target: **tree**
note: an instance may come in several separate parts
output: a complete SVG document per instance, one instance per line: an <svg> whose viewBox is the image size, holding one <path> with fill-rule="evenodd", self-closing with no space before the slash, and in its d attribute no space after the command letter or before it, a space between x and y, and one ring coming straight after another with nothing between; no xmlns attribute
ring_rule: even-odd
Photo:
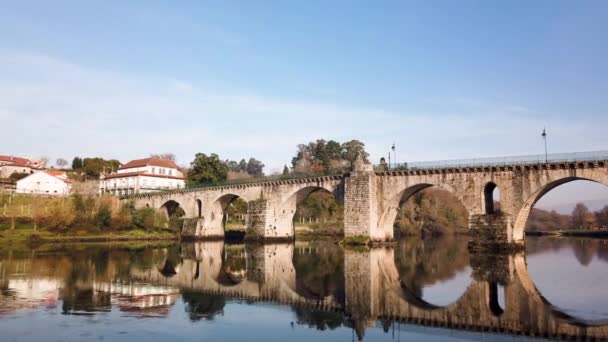
<svg viewBox="0 0 608 342"><path fill-rule="evenodd" d="M596 219L598 226L605 228L608 228L608 205L603 208L595 213Z"/></svg>
<svg viewBox="0 0 608 342"><path fill-rule="evenodd" d="M158 154L151 154L150 157L153 158L168 160L170 160L174 162L176 161L176 157L174 153L162 153Z"/></svg>
<svg viewBox="0 0 608 342"><path fill-rule="evenodd" d="M41 156L39 159L40 165L42 168L46 168L48 164L49 160L50 159L46 156Z"/></svg>
<svg viewBox="0 0 608 342"><path fill-rule="evenodd" d="M323 138L316 141L298 145L296 155L292 160L292 165L295 172L319 172L334 169L341 169L347 167L360 155L365 162L368 162L369 155L365 150L365 144L357 140L353 140L343 143L332 140L326 141Z"/></svg>
<svg viewBox="0 0 608 342"><path fill-rule="evenodd" d="M68 164L67 160L66 160L62 158L58 158L55 163L58 167L62 169Z"/></svg>
<svg viewBox="0 0 608 342"><path fill-rule="evenodd" d="M343 144L342 143L343 154L342 158L352 163L356 160L357 156L360 155L364 162L368 163L369 154L365 150L365 145L363 142L356 140L352 140Z"/></svg>
<svg viewBox="0 0 608 342"><path fill-rule="evenodd" d="M77 170L82 169L83 165L83 160L79 157L75 157L72 162L72 168L73 170Z"/></svg>
<svg viewBox="0 0 608 342"><path fill-rule="evenodd" d="M588 208L582 203L577 203L571 214L572 218L572 224L574 228L578 228L583 229L588 228L589 224L589 219L590 213Z"/></svg>
<svg viewBox="0 0 608 342"><path fill-rule="evenodd" d="M284 175L289 175L290 172L288 167L289 166L285 165L282 173Z"/></svg>
<svg viewBox="0 0 608 342"><path fill-rule="evenodd" d="M208 156L203 153L197 153L194 159L191 163L191 167L188 174L188 181L194 183L199 183L197 184L212 182L223 181L227 179L229 168L227 164L221 160L217 154L212 154Z"/></svg>
<svg viewBox="0 0 608 342"><path fill-rule="evenodd" d="M264 176L263 169L265 165L262 162L257 160L254 158L250 158L247 164L247 173L253 176Z"/></svg>
<svg viewBox="0 0 608 342"><path fill-rule="evenodd" d="M247 172L247 162L243 159L238 163L239 167L237 172Z"/></svg>
<svg viewBox="0 0 608 342"><path fill-rule="evenodd" d="M233 160L228 160L225 162L228 167L229 167L230 171L235 172L240 172L240 168L239 163Z"/></svg>
<svg viewBox="0 0 608 342"><path fill-rule="evenodd" d="M99 177L102 172L110 172L119 168L120 164L119 160L106 160L102 158L97 157L93 158L83 158L83 165L82 169L87 176L95 177Z"/></svg>
<svg viewBox="0 0 608 342"><path fill-rule="evenodd" d="M30 175L31 174L27 173L13 172L9 177L9 179L13 182L17 182L17 181L26 177Z"/></svg>

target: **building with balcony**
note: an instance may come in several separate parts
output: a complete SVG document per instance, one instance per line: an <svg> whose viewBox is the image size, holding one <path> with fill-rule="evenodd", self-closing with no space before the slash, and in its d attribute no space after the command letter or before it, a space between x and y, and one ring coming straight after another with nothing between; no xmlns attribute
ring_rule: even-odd
<svg viewBox="0 0 608 342"><path fill-rule="evenodd" d="M114 173L100 175L100 181L99 190L101 194L110 194L118 196L140 193L145 193L165 190L185 188L185 179L183 174L178 170L177 166L173 161L169 160L154 158L146 158L131 161L123 165Z"/></svg>

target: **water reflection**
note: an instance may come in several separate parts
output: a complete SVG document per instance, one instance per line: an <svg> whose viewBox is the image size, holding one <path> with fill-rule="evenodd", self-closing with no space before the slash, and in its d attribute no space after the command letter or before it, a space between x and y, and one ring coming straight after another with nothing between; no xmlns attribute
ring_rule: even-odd
<svg viewBox="0 0 608 342"><path fill-rule="evenodd" d="M211 242L152 247L117 247L90 246L4 251L0 252L0 329L11 337L22 337L18 327L27 325L31 319L43 318L35 324L58 324L54 314L60 313L65 324L82 317L103 318L107 324L100 330L86 322L79 322L94 335L123 331L130 318L138 319L139 332L175 327L172 333L189 340L189 331L182 322L215 324L206 327L221 337L267 337L269 328L284 338L288 327L292 339L310 340L312 331L324 332L315 339L334 339L338 336L377 339L391 339L395 336L413 334L411 324L462 330L555 337L608 337L608 303L603 286L608 280L605 270L607 245L600 241L538 239L529 241L527 253L497 255L469 254L466 239L446 237L432 240L408 239L390 247L362 250L344 249L334 243L249 245L226 245L222 242ZM162 323L142 323L141 318L162 319ZM428 339L435 339L440 331L431 330ZM251 314L249 307L255 308L257 314Z"/></svg>
<svg viewBox="0 0 608 342"><path fill-rule="evenodd" d="M527 245L527 253L528 271L540 293L553 305L562 312L590 324L599 324L608 323L608 299L605 295L608 282L608 242L601 240L577 239L532 238Z"/></svg>
<svg viewBox="0 0 608 342"><path fill-rule="evenodd" d="M460 295L464 293L470 283L471 269L469 265L469 253L467 247L468 240L447 235L438 238L421 240L416 237L406 240L399 241L395 250L395 260L404 291L409 291L411 295L423 300L431 306L446 306L456 301Z"/></svg>

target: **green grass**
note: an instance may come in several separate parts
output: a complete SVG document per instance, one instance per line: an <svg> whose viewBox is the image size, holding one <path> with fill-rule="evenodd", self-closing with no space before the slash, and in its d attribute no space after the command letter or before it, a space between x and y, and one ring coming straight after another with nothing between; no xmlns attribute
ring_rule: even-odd
<svg viewBox="0 0 608 342"><path fill-rule="evenodd" d="M365 236L349 236L351 237L346 237L339 243L346 246L368 246L372 243L371 242L370 238Z"/></svg>
<svg viewBox="0 0 608 342"><path fill-rule="evenodd" d="M161 241L174 240L179 239L177 235L164 230L158 230L149 232L142 230L134 230L119 232L101 232L97 233L88 231L77 231L68 233L56 233L45 230L22 229L6 230L0 231L0 246L4 245L41 243L54 242L102 242L125 241Z"/></svg>

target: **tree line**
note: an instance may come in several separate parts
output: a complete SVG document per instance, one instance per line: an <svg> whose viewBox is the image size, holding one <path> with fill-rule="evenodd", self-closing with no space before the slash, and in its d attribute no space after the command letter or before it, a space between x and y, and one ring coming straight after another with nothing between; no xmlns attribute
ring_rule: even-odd
<svg viewBox="0 0 608 342"><path fill-rule="evenodd" d="M533 208L529 216L526 226L526 231L548 231L570 229L587 230L599 228L600 229L608 229L608 205L597 211L591 211L587 206L582 203L577 203L570 215L561 214L555 211L548 211L537 208Z"/></svg>

